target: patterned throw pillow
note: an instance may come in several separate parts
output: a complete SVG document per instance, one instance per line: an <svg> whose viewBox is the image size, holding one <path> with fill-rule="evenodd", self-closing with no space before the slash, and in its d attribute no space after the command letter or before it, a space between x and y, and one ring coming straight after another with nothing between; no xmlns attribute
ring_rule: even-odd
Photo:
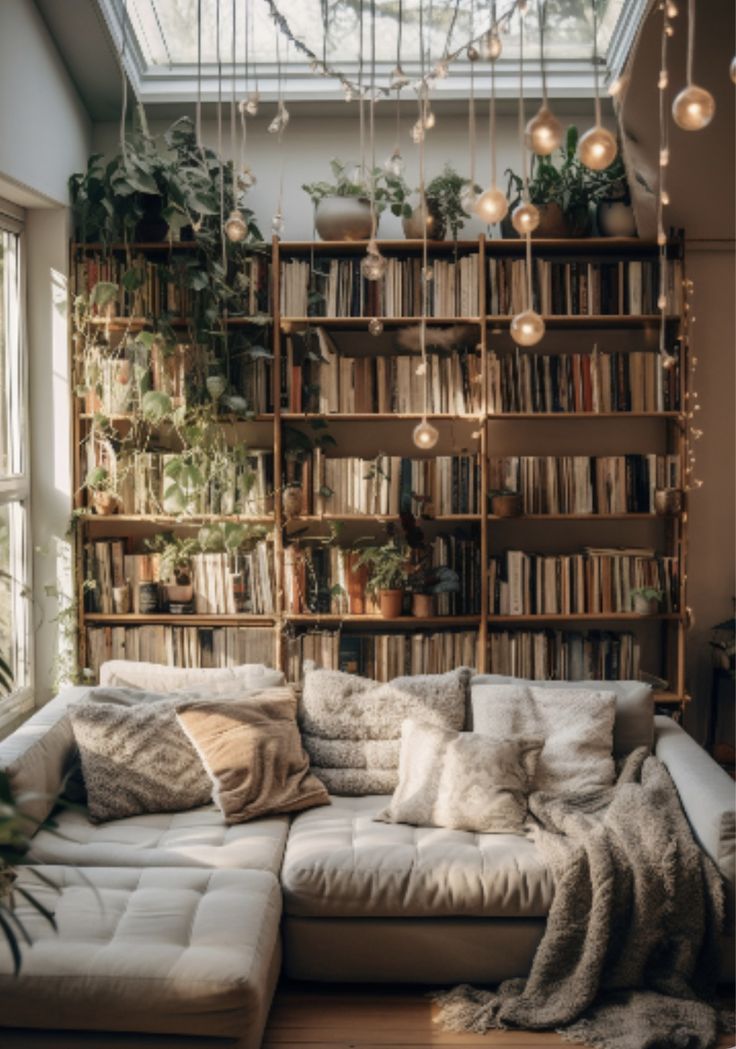
<svg viewBox="0 0 736 1049"><path fill-rule="evenodd" d="M543 740L520 738L496 741L475 733L452 732L408 718L402 729L399 776L399 783L387 809L374 818L381 821L406 823L417 826L439 827L481 833L522 833L527 814L527 797Z"/></svg>
<svg viewBox="0 0 736 1049"><path fill-rule="evenodd" d="M462 668L443 674L400 677L384 683L338 671L306 668L299 713L304 745L310 757L313 771L333 794L344 795L389 794L397 787L402 722L409 716L449 730L461 730L465 723L470 670Z"/></svg>

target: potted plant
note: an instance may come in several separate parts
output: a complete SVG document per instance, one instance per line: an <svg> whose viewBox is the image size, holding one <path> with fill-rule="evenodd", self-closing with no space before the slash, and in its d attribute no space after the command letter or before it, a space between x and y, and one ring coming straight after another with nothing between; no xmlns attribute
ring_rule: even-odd
<svg viewBox="0 0 736 1049"><path fill-rule="evenodd" d="M377 598L382 616L391 619L400 617L402 613L404 588L407 578L407 551L393 541L381 546L371 546L360 549L356 567L367 566L369 573L367 588L369 593Z"/></svg>
<svg viewBox="0 0 736 1049"><path fill-rule="evenodd" d="M431 618L435 613L435 596L442 593L457 593L460 589L459 575L455 571L447 566L433 566L423 561L409 570L408 587L412 595L412 615L418 618Z"/></svg>
<svg viewBox="0 0 736 1049"><path fill-rule="evenodd" d="M388 206L395 215L408 215L412 211L407 201L409 190L401 176L387 174L378 168L348 173L346 165L335 158L330 162L333 178L332 182L322 181L302 185L302 189L308 194L315 206L315 226L320 237L324 240L367 240L372 234L371 189L372 184L375 209L378 216Z"/></svg>
<svg viewBox="0 0 736 1049"><path fill-rule="evenodd" d="M632 604L633 611L637 614L644 615L655 615L659 610L661 601L663 597L663 592L659 589L651 587L642 587L631 590Z"/></svg>
<svg viewBox="0 0 736 1049"><path fill-rule="evenodd" d="M426 186L424 200L420 200L409 216L403 218L404 235L409 239L422 239L426 223L428 236L432 239L440 240L444 238L449 228L455 241L466 220L472 216L463 208L462 196L470 184L470 180L462 178L448 163L440 175L435 176ZM482 188L474 184L473 189L478 193Z"/></svg>
<svg viewBox="0 0 736 1049"><path fill-rule="evenodd" d="M548 238L585 236L590 233L591 225L590 205L593 199L594 189L591 172L582 164L577 154L578 129L572 124L567 130L565 141L558 152L558 163L553 162L551 157L532 155L528 192L530 202L536 205L540 213L540 224L531 236ZM517 236L509 216L522 199L523 179L507 168L508 183L507 194L510 202L509 215L502 225L504 236Z"/></svg>
<svg viewBox="0 0 736 1049"><path fill-rule="evenodd" d="M181 611L193 601L193 577L192 557L201 550L201 544L198 538L183 538L174 536L172 532L157 535L146 542L148 549L160 555L159 571L163 586L164 597L171 611Z"/></svg>
<svg viewBox="0 0 736 1049"><path fill-rule="evenodd" d="M604 236L619 237L633 237L637 233L629 186L620 150L613 163L607 168L598 172L590 172L593 183L592 199L597 203L596 215L599 232Z"/></svg>
<svg viewBox="0 0 736 1049"><path fill-rule="evenodd" d="M95 513L101 516L109 516L118 512L120 507L120 501L115 491L114 481L108 469L102 466L98 466L90 470L85 480L85 487L91 494L91 501Z"/></svg>
<svg viewBox="0 0 736 1049"><path fill-rule="evenodd" d="M491 512L495 517L502 518L517 517L522 515L523 511L523 497L521 493L506 489L500 489L490 492L491 508Z"/></svg>

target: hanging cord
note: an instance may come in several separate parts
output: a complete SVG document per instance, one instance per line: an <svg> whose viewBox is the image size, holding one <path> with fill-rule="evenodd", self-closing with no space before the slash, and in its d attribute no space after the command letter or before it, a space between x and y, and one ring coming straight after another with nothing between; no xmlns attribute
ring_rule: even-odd
<svg viewBox="0 0 736 1049"><path fill-rule="evenodd" d="M601 127L601 108L599 86L598 51L598 5L597 0L592 0L593 22L593 65L594 69L595 127Z"/></svg>
<svg viewBox="0 0 736 1049"><path fill-rule="evenodd" d="M376 64L376 0L371 0L371 64L370 79L369 128L371 151L370 189L371 223L371 241L375 240L377 229L377 218L375 194L376 183L375 174L376 160L375 137L375 86Z"/></svg>
<svg viewBox="0 0 736 1049"><path fill-rule="evenodd" d="M661 44L661 61L658 85L659 89L659 173L657 204L657 237L659 256L659 273L658 304L660 308L659 343L659 351L664 361L671 357L667 351L666 338L666 312L667 308L666 293L666 238L664 228L664 203L666 199L666 177L669 155L668 139L669 131L666 91L668 84L668 33L669 25L666 2L662 7L663 14Z"/></svg>
<svg viewBox="0 0 736 1049"><path fill-rule="evenodd" d="M538 17L540 48L540 65L542 84L542 103L544 108L548 108L548 96L545 51L545 39L547 8L547 0L538 0Z"/></svg>
<svg viewBox="0 0 736 1049"><path fill-rule="evenodd" d="M397 71L401 69L401 61L403 34L403 0L398 0L398 22L397 33L396 66ZM394 153L400 152L400 101L401 85L396 87L396 98L395 121L396 120Z"/></svg>
<svg viewBox="0 0 736 1049"><path fill-rule="evenodd" d="M243 98L239 108L241 128L240 168L244 171L246 162L246 141L247 133L246 106L248 94L248 45L249 41L248 24L248 10L247 1L244 10L243 26L244 44L243 64L244 80Z"/></svg>
<svg viewBox="0 0 736 1049"><path fill-rule="evenodd" d="M496 188L497 184L497 156L496 133L496 86L495 71L496 65L495 60L491 62L491 91L489 111L489 130L490 152L491 182L491 187ZM496 26L496 2L493 0L491 9L493 25Z"/></svg>
<svg viewBox="0 0 736 1049"><path fill-rule="evenodd" d="M224 208L225 172L222 154L223 150L222 101L222 65L220 41L220 0L216 0L216 57L218 72L217 128L217 148L219 163L220 182L219 187L220 217L220 224L222 259L223 270L227 267L227 261L226 236L224 230L224 223L225 219Z"/></svg>
<svg viewBox="0 0 736 1049"><path fill-rule="evenodd" d="M237 33L236 10L236 0L232 0L231 10L232 14L232 35L231 76L230 136L230 158L232 166L232 183L233 207L237 207L236 165L237 140L236 129L237 125L236 116L236 45Z"/></svg>
<svg viewBox="0 0 736 1049"><path fill-rule="evenodd" d="M127 77L125 71L124 60L127 42L127 34L128 12L127 0L124 1L122 12L121 37L121 46L119 58L122 82L122 97L120 131L120 143L123 162L123 166L127 165L126 129L127 113Z"/></svg>
<svg viewBox="0 0 736 1049"><path fill-rule="evenodd" d="M694 46L695 38L695 4L694 0L688 0L688 29L687 46L686 69L686 78L688 86L692 85L693 81Z"/></svg>
<svg viewBox="0 0 736 1049"><path fill-rule="evenodd" d="M196 142L199 152L203 153L202 136L202 0L197 0L197 95L195 119L195 128Z"/></svg>
<svg viewBox="0 0 736 1049"><path fill-rule="evenodd" d="M364 63L363 58L364 32L364 0L360 0L359 5L359 51L358 74L359 131L360 141L360 178L365 182L365 116L364 105L363 72Z"/></svg>
<svg viewBox="0 0 736 1049"><path fill-rule="evenodd" d="M524 134L525 125L524 118L524 16L519 10L519 63L520 75L518 120L519 138L522 155L523 193L523 199L526 204L529 200L529 183L528 160ZM525 235L526 287L527 310L532 310L533 306L532 283L531 231L527 231Z"/></svg>
<svg viewBox="0 0 736 1049"><path fill-rule="evenodd" d="M470 90L468 116L470 184L470 193L475 194L476 154L476 123L475 100L475 62L470 60ZM471 0L470 11L470 36L472 37L474 30L475 0Z"/></svg>

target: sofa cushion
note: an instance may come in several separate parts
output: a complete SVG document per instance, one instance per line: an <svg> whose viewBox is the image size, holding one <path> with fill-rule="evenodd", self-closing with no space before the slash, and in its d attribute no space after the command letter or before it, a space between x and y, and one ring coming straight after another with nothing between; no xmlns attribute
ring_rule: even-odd
<svg viewBox="0 0 736 1049"><path fill-rule="evenodd" d="M305 917L414 917L471 916L546 917L553 893L552 879L529 839L516 835L488 834L375 822L374 818L391 800L386 796L332 797L332 806L301 814L293 820L281 875L286 914Z"/></svg>
<svg viewBox="0 0 736 1049"><path fill-rule="evenodd" d="M654 739L654 707L652 690L650 686L642 682L631 680L610 681L592 680L566 681L521 679L503 675L486 674L474 676L470 685L481 684L513 684L532 685L541 688L589 689L613 692L617 696L613 734L613 751L618 759L640 746L652 748Z"/></svg>
<svg viewBox="0 0 736 1049"><path fill-rule="evenodd" d="M62 810L57 814L58 834L42 830L34 837L28 858L31 862L101 867L192 867L266 870L278 875L288 832L288 819L284 816L258 820L240 826L227 826L214 804L180 813L145 814L95 825L80 810Z"/></svg>
<svg viewBox="0 0 736 1049"><path fill-rule="evenodd" d="M123 660L111 660L103 663L100 668L100 685L130 687L165 692L191 688L206 689L220 684L242 686L246 688L264 688L282 685L285 679L283 673L261 664L245 664L231 667L215 668L180 668L161 664Z"/></svg>
<svg viewBox="0 0 736 1049"><path fill-rule="evenodd" d="M0 942L0 997L4 1003L0 1023L4 1026L240 1037L257 1046L271 995L278 944L281 903L277 879L268 872L224 870L101 868L79 871L69 867L44 867L40 870L59 890L40 883L28 868L20 871L19 880L56 916L57 932L20 897L17 911L34 943L24 948L21 976L14 978L12 958L3 938Z"/></svg>
<svg viewBox="0 0 736 1049"><path fill-rule="evenodd" d="M305 665L305 676L299 711L303 740L315 773L332 793L343 795L359 795L393 792L398 782L399 748L403 720L411 716L449 730L461 730L465 723L470 672L464 667L444 674L398 677L388 682L380 682L334 670L310 669Z"/></svg>

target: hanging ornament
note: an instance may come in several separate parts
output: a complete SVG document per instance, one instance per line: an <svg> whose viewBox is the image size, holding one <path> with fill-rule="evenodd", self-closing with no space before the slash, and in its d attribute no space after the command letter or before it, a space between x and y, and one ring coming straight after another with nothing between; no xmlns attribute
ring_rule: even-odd
<svg viewBox="0 0 736 1049"><path fill-rule="evenodd" d="M501 56L503 48L501 40L497 30L493 28L484 36L482 44L482 57L488 61L494 62Z"/></svg>
<svg viewBox="0 0 736 1049"><path fill-rule="evenodd" d="M543 337L545 333L545 324L541 316L532 309L527 309L513 317L510 327L510 333L514 341L520 346L532 346L537 344Z"/></svg>
<svg viewBox="0 0 736 1049"><path fill-rule="evenodd" d="M244 217L241 211L237 209L233 209L223 226L224 232L228 240L234 243L242 242L246 238L248 230Z"/></svg>
<svg viewBox="0 0 736 1049"><path fill-rule="evenodd" d="M480 54L478 50L474 45L470 44L467 48L466 53L467 60L472 63L474 63L478 61L480 57Z"/></svg>
<svg viewBox="0 0 736 1049"><path fill-rule="evenodd" d="M320 62L316 59L313 59L309 65L310 73L317 74L322 72L324 68Z"/></svg>
<svg viewBox="0 0 736 1049"><path fill-rule="evenodd" d="M409 79L404 72L400 64L397 64L391 75L389 85L392 90L400 90L409 85Z"/></svg>
<svg viewBox="0 0 736 1049"><path fill-rule="evenodd" d="M437 443L439 436L439 432L433 425L429 423L425 417L413 430L413 439L414 443L419 449L426 450L432 449Z"/></svg>
<svg viewBox="0 0 736 1049"><path fill-rule="evenodd" d="M532 203L527 201L522 203L516 207L512 213L511 221L514 228L519 234L523 236L532 232L538 227L541 219L540 213L537 207Z"/></svg>
<svg viewBox="0 0 736 1049"><path fill-rule="evenodd" d="M508 201L503 191L494 186L481 194L477 199L474 210L476 215L489 226L501 222L508 212Z"/></svg>
<svg viewBox="0 0 736 1049"><path fill-rule="evenodd" d="M444 79L448 77L449 73L449 64L447 59L442 59L435 67L433 71L433 76L438 79Z"/></svg>
<svg viewBox="0 0 736 1049"><path fill-rule="evenodd" d="M374 240L370 240L368 244L366 254L363 258L361 265L362 274L367 280L374 281L380 280L384 277L387 266L387 261L385 257L380 254L377 244Z"/></svg>
<svg viewBox="0 0 736 1049"><path fill-rule="evenodd" d="M370 319L368 326L368 330L371 335L377 337L383 332L384 328L383 321L379 318L375 317Z"/></svg>
<svg viewBox="0 0 736 1049"><path fill-rule="evenodd" d="M260 99L260 92L256 90L249 93L244 103L243 103L246 114L252 116L256 116L258 112Z"/></svg>
<svg viewBox="0 0 736 1049"><path fill-rule="evenodd" d="M280 100L277 105L277 110L276 114L268 126L267 131L272 134L278 134L285 130L290 120L290 115L283 101Z"/></svg>
<svg viewBox="0 0 736 1049"><path fill-rule="evenodd" d="M405 165L399 147L396 147L391 154L385 161L383 166L385 174L399 178L403 173Z"/></svg>
<svg viewBox="0 0 736 1049"><path fill-rule="evenodd" d="M256 177L249 165L245 165L237 175L237 187L240 192L245 193L255 185L257 181Z"/></svg>
<svg viewBox="0 0 736 1049"><path fill-rule="evenodd" d="M272 234L276 237L280 238L282 236L284 229L284 221L283 216L280 210L277 210L272 219L271 228Z"/></svg>
<svg viewBox="0 0 736 1049"><path fill-rule="evenodd" d="M525 139L527 147L539 156L547 156L554 152L561 145L563 133L562 125L546 105L542 104L536 115L530 119L526 126Z"/></svg>
<svg viewBox="0 0 736 1049"><path fill-rule="evenodd" d="M671 19L677 17L679 10L676 4L670 0L666 5L666 11L667 17Z"/></svg>
<svg viewBox="0 0 736 1049"><path fill-rule="evenodd" d="M597 171L603 170L611 165L616 157L618 149L616 140L612 133L602 126L597 125L587 131L579 140L579 159L589 169Z"/></svg>
<svg viewBox="0 0 736 1049"><path fill-rule="evenodd" d="M697 131L706 127L711 121L715 113L716 105L712 94L705 89L693 84L689 84L674 99L672 105L672 114L676 124L682 129L688 131Z"/></svg>

